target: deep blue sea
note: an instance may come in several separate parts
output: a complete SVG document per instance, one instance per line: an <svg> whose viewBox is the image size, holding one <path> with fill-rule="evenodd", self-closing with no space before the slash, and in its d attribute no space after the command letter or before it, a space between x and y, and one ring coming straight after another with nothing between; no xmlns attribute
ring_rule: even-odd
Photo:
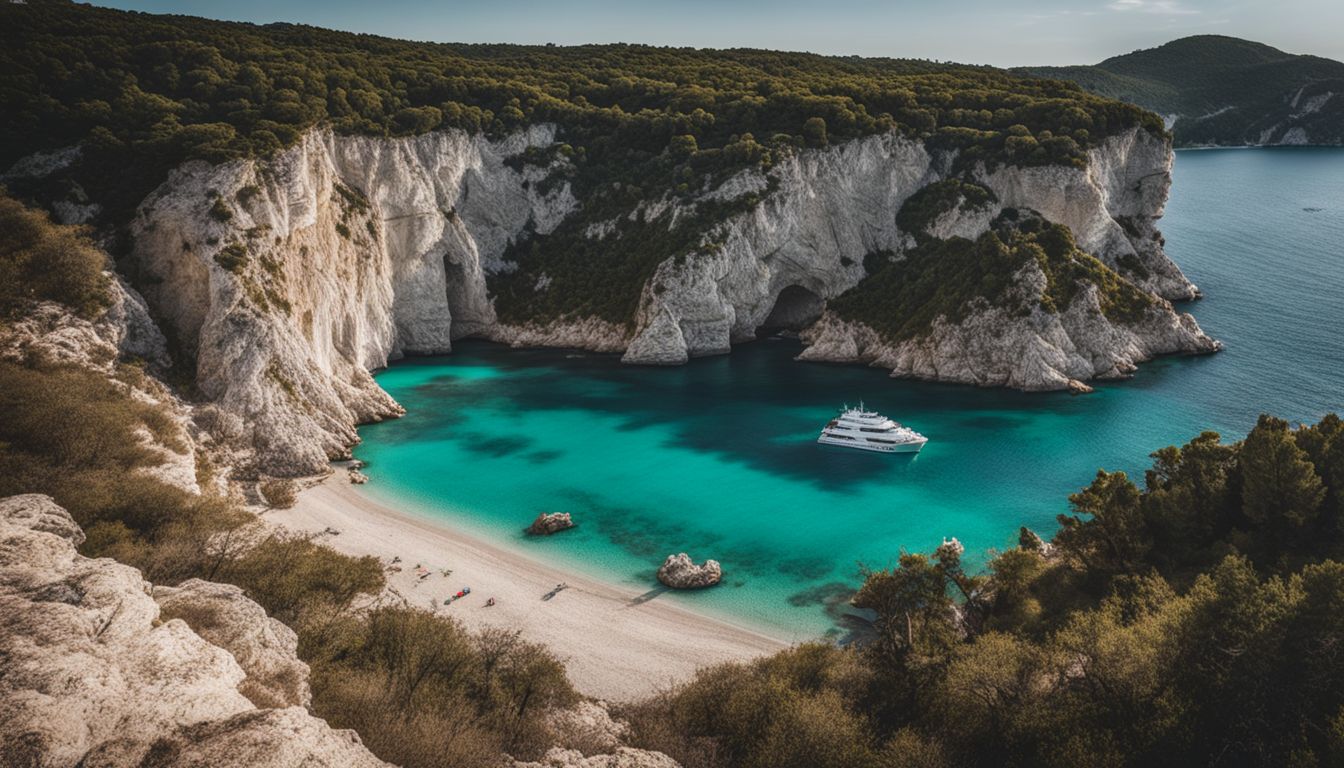
<svg viewBox="0 0 1344 768"><path fill-rule="evenodd" d="M1131 381L1101 384L1093 395L1035 394L893 380L880 370L795 362L796 342L763 341L736 347L732 354L665 369L621 366L614 357L562 351L521 351L465 341L451 357L406 360L379 374L378 381L409 410L405 418L362 428L357 457L369 462L366 494L546 560L644 591L655 586L654 571L665 555L682 551L724 563L725 585L695 594L669 593L657 597L752 624L785 638L802 639L838 631L824 606L859 583L860 566L885 567L904 549L926 551L955 535L977 564L993 549L1014 546L1019 525L1050 535L1071 494L1102 468L1141 472L1151 451L1210 429L1239 438L1263 411L1306 422L1344 407L1344 149L1289 149L1179 151L1163 229L1169 253L1207 297L1186 307L1227 350L1211 357L1163 359L1144 365ZM916 457L869 454L815 445L817 431L842 403L860 400L932 438ZM520 531L539 511L570 511L579 528L545 540L527 540Z"/></svg>

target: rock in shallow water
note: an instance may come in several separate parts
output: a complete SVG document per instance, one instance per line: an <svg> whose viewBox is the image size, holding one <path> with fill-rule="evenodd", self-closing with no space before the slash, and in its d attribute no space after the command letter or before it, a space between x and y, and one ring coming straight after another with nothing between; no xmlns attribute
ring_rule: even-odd
<svg viewBox="0 0 1344 768"><path fill-rule="evenodd" d="M674 589L696 589L708 587L718 584L723 576L720 564L714 560L708 560L702 565L696 565L685 552L669 556L657 572L657 578L663 584Z"/></svg>
<svg viewBox="0 0 1344 768"><path fill-rule="evenodd" d="M537 517L524 531L530 535L550 535L571 528L575 526L570 513L540 513Z"/></svg>

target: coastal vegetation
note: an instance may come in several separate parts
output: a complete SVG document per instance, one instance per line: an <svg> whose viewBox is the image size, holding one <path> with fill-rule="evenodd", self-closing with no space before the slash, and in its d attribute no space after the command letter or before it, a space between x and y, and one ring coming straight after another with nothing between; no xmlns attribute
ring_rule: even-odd
<svg viewBox="0 0 1344 768"><path fill-rule="evenodd" d="M1344 627L1344 421L1332 414L1307 427L1264 416L1243 440L1229 444L1212 432L1157 451L1141 482L1105 470L1075 495L1051 543L1023 529L1018 546L994 554L981 574L968 571L953 540L929 554L901 553L895 567L869 571L852 602L873 620L864 640L845 647L810 642L753 663L713 666L681 686L623 709L636 745L668 753L690 768L721 766L1187 765L1209 763L1330 765L1344 756L1344 667L1335 651ZM381 596L385 585L381 562L339 554L315 540L264 528L213 483L209 457L199 461L204 494L191 494L148 471L168 452L189 450L173 409L133 392L158 390L136 361L97 361L112 373L31 355L0 361L0 494L46 492L68 509L89 535L82 552L133 564L155 583L172 584L195 577L235 584L298 634L300 655L312 666L313 711L336 727L354 728L377 755L406 766L495 766L502 752L529 758L554 742L543 713L577 700L561 665L550 653L510 632L470 633L448 618ZM85 290L102 264L82 234L24 209L0 204L26 237L24 268L54 276L38 294L8 294L14 312L25 313L39 300L63 302L71 314L96 319L109 296ZM1026 217L993 229L998 245L1048 263L1074 257L1066 232ZM258 488L273 503L285 503L286 487ZM66 245L82 257L66 262Z"/></svg>
<svg viewBox="0 0 1344 768"><path fill-rule="evenodd" d="M629 710L641 745L671 754L687 766L972 766L1333 765L1344 757L1344 666L1337 653L1344 617L1344 421L1331 413L1315 425L1295 427L1266 415L1243 440L1226 444L1212 431L1156 452L1140 486L1122 472L1099 472L1091 485L1075 494L1051 545L1024 528L1019 546L995 554L982 575L964 571L960 544L948 542L929 555L902 552L896 567L870 572L853 602L874 617L872 639L856 648L810 643L758 662L710 667L688 684Z"/></svg>
<svg viewBox="0 0 1344 768"><path fill-rule="evenodd" d="M0 229L5 235L0 241L0 317L16 317L32 307L36 302L51 301L67 305L82 317L97 315L107 304L107 278L103 272L107 260L103 254L87 242L75 228L54 228L43 213L29 209L7 195L0 189Z"/></svg>

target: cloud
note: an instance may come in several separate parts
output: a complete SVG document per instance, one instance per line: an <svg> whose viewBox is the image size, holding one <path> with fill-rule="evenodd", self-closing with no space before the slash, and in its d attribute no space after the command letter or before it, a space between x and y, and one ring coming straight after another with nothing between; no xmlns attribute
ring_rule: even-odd
<svg viewBox="0 0 1344 768"><path fill-rule="evenodd" d="M1197 10L1186 8L1177 0L1114 0L1105 7L1115 11L1170 16L1195 15L1201 12Z"/></svg>

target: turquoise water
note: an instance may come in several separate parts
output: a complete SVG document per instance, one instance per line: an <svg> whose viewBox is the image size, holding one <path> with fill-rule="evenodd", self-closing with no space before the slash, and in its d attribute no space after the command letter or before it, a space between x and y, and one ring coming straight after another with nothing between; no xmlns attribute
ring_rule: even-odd
<svg viewBox="0 0 1344 768"><path fill-rule="evenodd" d="M1179 152L1164 229L1170 253L1208 297L1187 307L1228 349L1212 357L1164 359L1145 365L1132 381L1100 385L1093 395L1035 394L891 380L878 370L793 362L795 342L766 341L740 346L732 354L667 369L624 367L611 357L560 351L520 351L467 341L451 357L407 360L378 375L378 381L409 410L405 418L363 428L356 455L370 463L368 493L539 557L642 590L655 589L654 569L666 554L682 551L723 562L726 585L707 592L656 596L750 622L783 637L800 639L837 631L825 604L858 583L859 565L887 567L902 550L930 550L946 536L960 537L973 561L1014 543L1021 524L1049 534L1070 493L1088 482L1099 467L1140 471L1150 451L1211 428L1233 436L1244 433L1262 410L1308 422L1344 404L1344 149L1279 149ZM932 437L916 457L868 454L815 445L816 431L841 403L860 400ZM527 540L520 531L538 511L570 510L581 525L573 531L545 540Z"/></svg>

